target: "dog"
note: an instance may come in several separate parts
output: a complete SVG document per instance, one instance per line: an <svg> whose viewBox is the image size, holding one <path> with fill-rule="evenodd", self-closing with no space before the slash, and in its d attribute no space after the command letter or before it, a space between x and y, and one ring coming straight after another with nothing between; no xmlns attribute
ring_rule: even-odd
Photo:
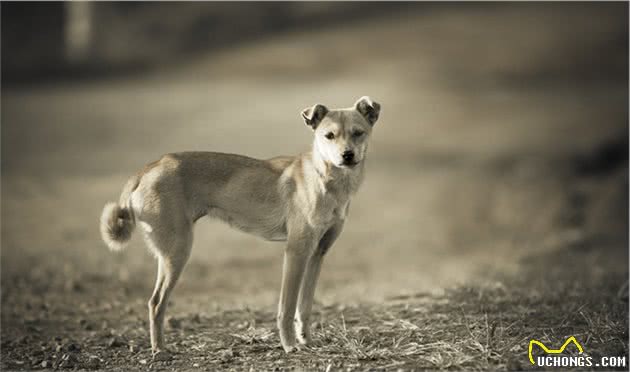
<svg viewBox="0 0 630 372"><path fill-rule="evenodd" d="M363 179L369 137L380 113L380 104L364 95L351 108L330 109L319 103L300 112L305 124L314 131L312 150L296 156L281 156L266 160L261 160L239 155L213 152L185 152L168 154L147 165L127 182L117 203L107 203L102 213L100 228L103 240L112 251L121 251L128 242L137 223L143 230L146 243L158 260L157 279L148 304L152 355L169 354L164 345L163 326L168 299L189 257L193 240L193 224L204 215L217 218L236 228L272 241L286 241L277 322L282 347L287 354L311 342L310 317L315 289L324 256L341 233L348 213L351 198L357 191Z"/></svg>

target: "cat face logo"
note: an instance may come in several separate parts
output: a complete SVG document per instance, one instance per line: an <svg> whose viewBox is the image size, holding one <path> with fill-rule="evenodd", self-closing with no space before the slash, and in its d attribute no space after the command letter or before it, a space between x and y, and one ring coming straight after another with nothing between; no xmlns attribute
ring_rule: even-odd
<svg viewBox="0 0 630 372"><path fill-rule="evenodd" d="M536 365L534 359L532 355L533 345L538 345L545 353L552 354L559 354L563 352L567 346L571 343L575 344L580 354L583 354L583 349L579 342L575 338L574 336L570 336L559 349L550 349L545 346L542 342L532 339L529 344L528 353L529 359L532 365Z"/></svg>

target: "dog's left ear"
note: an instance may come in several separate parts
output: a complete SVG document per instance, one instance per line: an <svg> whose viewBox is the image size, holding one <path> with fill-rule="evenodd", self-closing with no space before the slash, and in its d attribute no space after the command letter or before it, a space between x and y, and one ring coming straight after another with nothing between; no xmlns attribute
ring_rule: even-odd
<svg viewBox="0 0 630 372"><path fill-rule="evenodd" d="M309 108L304 109L301 114L306 124L315 130L317 126L323 119L329 111L326 106L321 104L317 104Z"/></svg>
<svg viewBox="0 0 630 372"><path fill-rule="evenodd" d="M364 96L357 100L355 104L355 108L368 122L372 127L378 119L380 112L380 108L381 108L380 104L374 101L368 96Z"/></svg>

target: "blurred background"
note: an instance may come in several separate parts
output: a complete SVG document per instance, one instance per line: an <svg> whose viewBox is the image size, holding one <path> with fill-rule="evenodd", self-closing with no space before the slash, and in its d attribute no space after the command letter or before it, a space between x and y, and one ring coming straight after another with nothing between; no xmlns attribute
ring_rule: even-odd
<svg viewBox="0 0 630 372"><path fill-rule="evenodd" d="M419 292L437 293L448 287L517 274L534 263L548 272L564 266L568 259L584 260L589 276L617 274L621 285L628 272L628 3L612 3L154 3L116 2L20 3L2 2L2 324L5 330L41 301L60 319L82 305L112 300L136 304L143 311L154 282L155 264L138 235L124 253L111 255L99 238L98 221L104 202L117 199L125 181L145 164L168 152L195 150L231 152L262 158L307 150L313 136L298 116L302 109L320 101L330 107L348 107L360 96L369 95L383 106L373 134L365 183L353 202L344 233L326 258L317 296L319 303L379 302L390 297ZM175 312L234 306L274 307L279 288L282 244L261 241L211 220L198 222L192 257L173 297Z"/></svg>

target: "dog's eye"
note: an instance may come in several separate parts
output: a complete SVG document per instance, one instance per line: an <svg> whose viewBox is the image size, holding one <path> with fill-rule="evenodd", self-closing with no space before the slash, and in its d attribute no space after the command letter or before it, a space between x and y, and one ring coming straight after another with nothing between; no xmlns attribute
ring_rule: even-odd
<svg viewBox="0 0 630 372"><path fill-rule="evenodd" d="M362 131L357 130L352 133L352 136L356 138L360 137L365 133Z"/></svg>
<svg viewBox="0 0 630 372"><path fill-rule="evenodd" d="M330 132L329 132L324 136L329 140L330 140L334 139L335 135L334 137L334 133Z"/></svg>

